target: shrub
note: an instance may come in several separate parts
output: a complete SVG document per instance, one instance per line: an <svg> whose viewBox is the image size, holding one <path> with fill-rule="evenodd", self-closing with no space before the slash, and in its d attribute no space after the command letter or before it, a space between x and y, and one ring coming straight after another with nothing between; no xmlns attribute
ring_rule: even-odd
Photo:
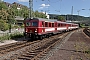
<svg viewBox="0 0 90 60"><path fill-rule="evenodd" d="M4 31L8 30L9 26L8 23L4 22L6 21L0 20L0 30Z"/></svg>
<svg viewBox="0 0 90 60"><path fill-rule="evenodd" d="M0 37L0 41L13 39L18 38L20 38L24 36L23 33L17 33L13 34L9 34L11 35L7 34L4 36Z"/></svg>

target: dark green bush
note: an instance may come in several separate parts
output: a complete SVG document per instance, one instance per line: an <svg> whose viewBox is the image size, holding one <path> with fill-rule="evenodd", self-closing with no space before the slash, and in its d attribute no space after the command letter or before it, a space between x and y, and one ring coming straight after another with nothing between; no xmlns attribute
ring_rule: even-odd
<svg viewBox="0 0 90 60"><path fill-rule="evenodd" d="M20 38L24 36L22 33L17 33L13 34L9 34L11 35L7 34L4 36L0 37L0 41L13 39Z"/></svg>
<svg viewBox="0 0 90 60"><path fill-rule="evenodd" d="M19 34L15 33L17 34L12 34L10 35L11 39L19 38L23 37L23 34Z"/></svg>
<svg viewBox="0 0 90 60"><path fill-rule="evenodd" d="M2 31L4 31L8 30L9 27L8 22L7 24L4 20L0 20L0 30Z"/></svg>

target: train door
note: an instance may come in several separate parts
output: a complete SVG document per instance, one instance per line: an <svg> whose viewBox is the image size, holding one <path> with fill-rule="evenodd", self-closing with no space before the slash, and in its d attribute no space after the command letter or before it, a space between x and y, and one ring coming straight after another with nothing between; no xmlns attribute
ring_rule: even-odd
<svg viewBox="0 0 90 60"><path fill-rule="evenodd" d="M70 25L66 24L66 30L68 30L68 26Z"/></svg>
<svg viewBox="0 0 90 60"><path fill-rule="evenodd" d="M53 23L55 24L55 31L57 31L57 22Z"/></svg>
<svg viewBox="0 0 90 60"><path fill-rule="evenodd" d="M46 22L42 21L42 32L45 32L45 23Z"/></svg>

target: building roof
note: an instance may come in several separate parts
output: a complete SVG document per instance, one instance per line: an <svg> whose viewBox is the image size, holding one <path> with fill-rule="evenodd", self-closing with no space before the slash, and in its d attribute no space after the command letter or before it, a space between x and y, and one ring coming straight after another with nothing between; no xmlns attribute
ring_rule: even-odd
<svg viewBox="0 0 90 60"><path fill-rule="evenodd" d="M15 20L24 20L24 18L19 16L15 16Z"/></svg>

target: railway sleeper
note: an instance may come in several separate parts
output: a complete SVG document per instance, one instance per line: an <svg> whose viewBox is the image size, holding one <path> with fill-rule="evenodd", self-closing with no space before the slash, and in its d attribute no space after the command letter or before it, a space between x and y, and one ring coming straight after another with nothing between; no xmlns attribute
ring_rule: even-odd
<svg viewBox="0 0 90 60"><path fill-rule="evenodd" d="M27 54L30 55L36 55L36 53L33 53L29 52L31 53L26 53L27 56Z"/></svg>
<svg viewBox="0 0 90 60"><path fill-rule="evenodd" d="M35 53L40 52L42 52L42 50L38 49L37 50L36 48Z"/></svg>
<svg viewBox="0 0 90 60"><path fill-rule="evenodd" d="M22 55L20 55L25 57L34 58L32 57L36 55L24 54Z"/></svg>
<svg viewBox="0 0 90 60"><path fill-rule="evenodd" d="M27 57L20 57L17 59L29 60L31 59Z"/></svg>
<svg viewBox="0 0 90 60"><path fill-rule="evenodd" d="M35 55L37 53L30 52L25 54L30 54Z"/></svg>
<svg viewBox="0 0 90 60"><path fill-rule="evenodd" d="M43 58L41 57L46 56L47 52L42 53L44 54L40 54L42 55L37 58Z"/></svg>

